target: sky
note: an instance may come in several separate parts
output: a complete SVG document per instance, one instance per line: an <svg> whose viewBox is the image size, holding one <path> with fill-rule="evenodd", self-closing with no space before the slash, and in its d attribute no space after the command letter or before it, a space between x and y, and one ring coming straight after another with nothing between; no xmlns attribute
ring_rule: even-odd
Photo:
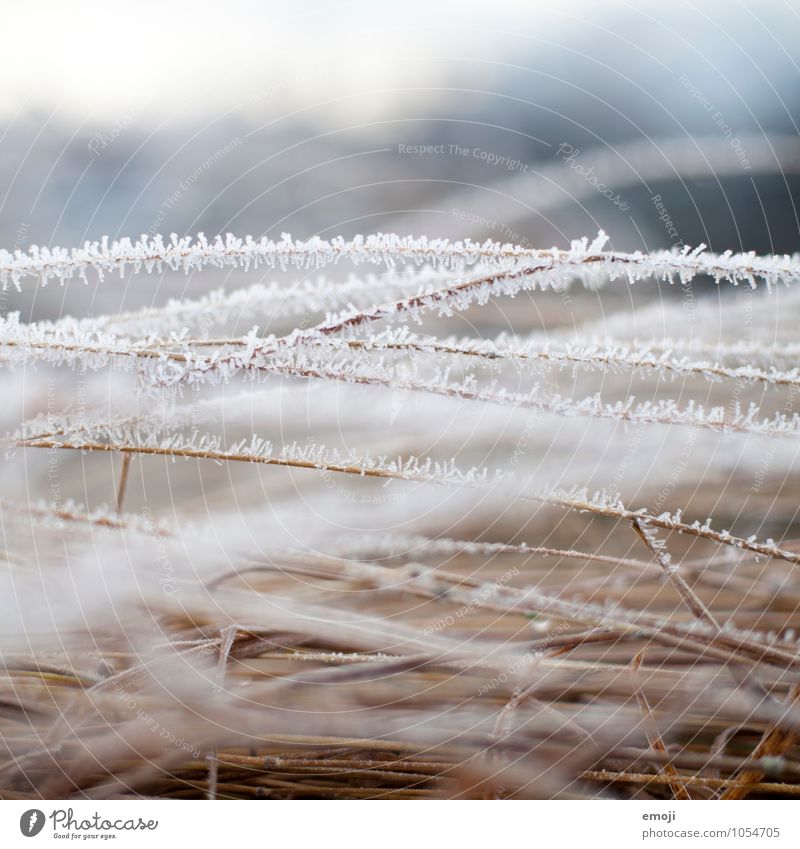
<svg viewBox="0 0 800 849"><path fill-rule="evenodd" d="M444 0L432 4L429 0L309 2L256 2L252 0L141 2L39 0L4 4L5 40L0 56L0 114L13 115L30 108L58 108L83 116L153 116L182 110L187 116L220 104L246 107L265 95L283 101L300 91L330 98L367 87L392 90L400 86L430 87L458 59L478 54L503 60L515 46L522 50L531 36L541 44L584 40L587 49L612 33L606 29L609 18L657 14L660 4L646 0L634 4L563 0L556 4L542 0Z"/></svg>
<svg viewBox="0 0 800 849"><path fill-rule="evenodd" d="M567 142L588 157L607 153L626 174L625 150L645 148L663 167L665 140L671 150L680 141L699 157L722 141L723 171L737 175L723 190L713 182L704 208L696 184L671 181L670 213L681 217L683 238L722 246L769 248L794 241L794 188L780 178L782 168L796 175L798 155L790 149L756 187L741 168L732 142L740 136L755 140L751 155L770 153L771 138L800 139L800 9L793 0L448 0L224 1L19 0L3 3L4 41L0 59L0 245L75 243L87 238L165 230L316 232L391 225L409 231L444 228L457 190L474 194L471 207L507 223L524 217L525 238L548 241L614 227L619 243L650 244L667 235L646 201L634 225L607 205L598 210L571 197L562 218L544 203L546 188L563 184L557 150ZM518 179L508 185L508 171L472 156L406 156L403 145L433 142L490 152L542 171L544 184ZM742 223L758 215L770 223L759 231Z"/></svg>

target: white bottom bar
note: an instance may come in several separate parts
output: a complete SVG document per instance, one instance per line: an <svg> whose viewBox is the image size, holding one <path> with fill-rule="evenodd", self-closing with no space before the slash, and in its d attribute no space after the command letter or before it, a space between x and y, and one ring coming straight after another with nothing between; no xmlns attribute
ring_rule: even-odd
<svg viewBox="0 0 800 849"><path fill-rule="evenodd" d="M35 846L35 841L61 845L92 842L96 844L211 847L241 846L318 847L332 845L393 849L452 845L462 847L536 846L581 847L619 849L636 846L697 846L800 847L799 808L790 802L747 800L722 804L710 801L675 803L627 801L351 801L297 801L229 802L144 800L140 801L84 801L0 802L0 847Z"/></svg>

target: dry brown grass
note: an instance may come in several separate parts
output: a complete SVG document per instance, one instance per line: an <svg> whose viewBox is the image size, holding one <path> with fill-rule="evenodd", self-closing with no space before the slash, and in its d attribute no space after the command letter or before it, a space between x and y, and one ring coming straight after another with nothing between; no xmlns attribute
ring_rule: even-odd
<svg viewBox="0 0 800 849"><path fill-rule="evenodd" d="M226 326L209 336L82 337L72 328L9 328L4 353L14 363L97 367L97 375L60 371L65 397L92 396L65 414L30 401L8 467L28 489L24 500L7 488L2 506L4 574L0 651L0 797L11 798L568 798L791 798L800 794L799 542L796 517L794 376L790 368L797 299L784 295L779 316L765 299L701 303L708 320L684 339L688 360L574 353L572 346L597 335L598 293L537 292L505 313L492 312L501 301L459 303L463 294L539 280L539 266L443 280L435 289L332 317L287 317L277 305L271 335L236 337ZM679 306L666 302L660 349L657 316L629 305L631 332L617 291L609 324L633 351L644 333L660 357L681 330ZM445 315L425 316L427 337L403 342L364 337L369 325L446 305ZM718 273L797 275L794 260L709 259L700 270ZM596 391L598 378L611 409L517 403L533 382L570 399ZM279 394L257 388L245 402L209 378L242 373L283 384ZM528 339L513 356L475 347L502 319ZM614 270L632 262L580 245L551 259ZM752 362L739 351L742 303L755 330ZM308 345L318 362L291 371L279 357ZM626 402L631 395L656 403L678 397L655 416ZM83 509L64 497L80 491L92 505L111 500L115 509ZM138 385L108 368L120 362L137 373ZM647 278L669 260L637 260ZM477 337L475 345L452 341L466 324ZM54 504L38 504L55 482L64 490ZM31 392L33 369L9 391ZM724 350L716 362L700 355L718 342ZM385 369L383 382L364 378L367 369ZM551 333L565 355L539 342ZM155 310L141 321L172 320ZM683 417L689 400L706 406ZM763 413L742 416L752 401ZM319 439L333 451L305 447Z"/></svg>

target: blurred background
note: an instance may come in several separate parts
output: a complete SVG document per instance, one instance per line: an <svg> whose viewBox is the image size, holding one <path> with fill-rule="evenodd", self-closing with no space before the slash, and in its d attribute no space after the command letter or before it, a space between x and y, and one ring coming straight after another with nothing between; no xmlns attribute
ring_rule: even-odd
<svg viewBox="0 0 800 849"><path fill-rule="evenodd" d="M495 240L545 248L605 229L615 250L643 250L706 243L715 251L796 252L800 243L800 66L800 9L783 0L683 2L511 2L281 2L61 2L7 3L0 97L0 245L11 250L37 245L73 247L87 240L160 233L311 237L378 232ZM680 287L646 282L563 298L552 292L489 305L435 326L436 331L491 337L502 331L650 338L683 334L708 344L745 338L792 339L795 325L789 295L751 302L747 293L699 279L688 293L693 311L664 319L659 302L681 299ZM123 311L276 279L276 271L259 269L140 275L101 284L35 287L0 293L0 310L21 312L22 321ZM585 423L557 419L529 450L534 460L549 459L542 479L608 483L608 470L578 450ZM9 409L12 421L103 397L112 377L100 374L80 391L63 374L48 384L28 375L26 412ZM86 483L88 467L107 477L112 458L93 458L64 484L64 494L92 503L111 500L113 481L97 488ZM642 445L636 475L628 471L630 497L648 500L636 487L650 477L650 458L668 458L666 431L656 429L657 445ZM386 423L397 433L412 433L418 410L394 393ZM602 387L609 397L656 397L636 377L605 378ZM576 399L596 389L592 375L559 373L557 386ZM243 314L227 332L245 335L257 321L265 331L285 332L294 325ZM718 448L723 468L760 463L761 452ZM492 463L502 431L494 429L486 451L466 437L456 443L471 446L469 461ZM747 388L733 400L782 410L782 399ZM693 395L700 403L733 403L720 387L701 382ZM322 411L321 440L342 407L333 400ZM615 443L595 421L591 438L625 451L628 437ZM440 447L417 439L416 454ZM317 271L286 274L287 285ZM156 488L150 495L160 505L169 490ZM254 472L245 468L231 473L250 481ZM130 509L144 501L131 489ZM563 451L551 450L561 434Z"/></svg>
<svg viewBox="0 0 800 849"><path fill-rule="evenodd" d="M707 242L715 250L795 251L798 243L800 76L800 10L782 0L706 2L471 2L286 2L62 3L6 3L0 108L0 242L7 249L35 244L73 246L87 239L161 233L336 235L380 231L495 239L547 246L605 229L620 250Z"/></svg>

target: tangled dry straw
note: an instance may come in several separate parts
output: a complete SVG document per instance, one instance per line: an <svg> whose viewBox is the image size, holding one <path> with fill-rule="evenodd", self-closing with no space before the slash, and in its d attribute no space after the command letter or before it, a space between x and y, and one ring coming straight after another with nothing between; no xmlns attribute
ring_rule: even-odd
<svg viewBox="0 0 800 849"><path fill-rule="evenodd" d="M0 348L8 407L7 466L24 472L27 491L6 489L2 505L3 551L0 704L0 797L332 798L541 797L731 798L800 796L800 734L796 504L798 345L793 341L800 259L693 250L628 254L607 250L603 234L561 250L383 236L326 240L152 239L0 254L0 282L21 288L118 272L133 287L139 273L279 270L296 276L122 313L26 323L15 313L0 320ZM661 283L674 284L681 297L648 298L650 306L593 320L593 298L608 289L615 297ZM82 394L59 411L35 389L50 373ZM722 317L743 309L727 284L744 284L751 339ZM534 310L550 296L571 320L538 328ZM117 503L103 508L93 490L103 476L112 482ZM710 318L687 332L686 299ZM380 266L379 273L336 275L344 264ZM698 287L716 283L720 296L696 303ZM313 280L300 273L323 267L331 276ZM90 508L67 499L65 492L83 492Z"/></svg>

